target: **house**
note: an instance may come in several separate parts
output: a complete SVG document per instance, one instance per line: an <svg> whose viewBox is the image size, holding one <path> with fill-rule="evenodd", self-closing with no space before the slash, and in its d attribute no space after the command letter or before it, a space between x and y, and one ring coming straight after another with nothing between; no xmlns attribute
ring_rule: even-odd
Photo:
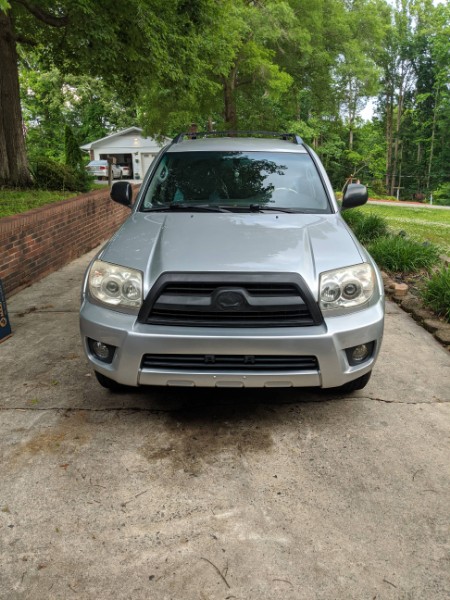
<svg viewBox="0 0 450 600"><path fill-rule="evenodd" d="M112 158L114 163L120 165L129 167L131 177L135 179L139 179L143 177L154 158L165 144L170 141L167 137L160 142L153 138L143 137L143 130L138 127L130 127L124 130L116 132L87 144L80 147L84 151L89 152L91 160L96 160Z"/></svg>

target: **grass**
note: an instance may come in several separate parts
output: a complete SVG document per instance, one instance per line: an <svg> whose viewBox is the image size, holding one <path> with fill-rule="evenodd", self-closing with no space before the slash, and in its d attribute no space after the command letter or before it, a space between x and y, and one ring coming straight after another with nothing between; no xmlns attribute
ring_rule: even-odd
<svg viewBox="0 0 450 600"><path fill-rule="evenodd" d="M435 272L425 284L422 292L423 301L438 314L450 322L450 267L444 267L439 271Z"/></svg>
<svg viewBox="0 0 450 600"><path fill-rule="evenodd" d="M38 207L56 202L79 195L81 192L65 191L54 191L31 189L33 190L10 190L0 189L0 218L22 213ZM93 189L104 189L104 185L93 185Z"/></svg>
<svg viewBox="0 0 450 600"><path fill-rule="evenodd" d="M20 190L0 190L0 218L17 214L48 204L52 203L75 196L77 192L66 192L39 190L22 191Z"/></svg>
<svg viewBox="0 0 450 600"><path fill-rule="evenodd" d="M391 231L395 233L403 231L411 238L420 242L429 242L440 247L443 253L450 255L450 210L415 207L397 206L385 206L370 204L358 209L366 213L381 216L385 218Z"/></svg>

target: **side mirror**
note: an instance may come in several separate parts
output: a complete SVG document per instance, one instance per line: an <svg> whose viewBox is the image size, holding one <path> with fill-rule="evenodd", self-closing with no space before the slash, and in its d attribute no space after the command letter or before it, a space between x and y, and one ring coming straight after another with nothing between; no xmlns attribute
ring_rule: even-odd
<svg viewBox="0 0 450 600"><path fill-rule="evenodd" d="M131 207L132 203L133 191L130 183L128 182L121 181L113 184L110 192L110 196L112 200L118 203L127 207Z"/></svg>
<svg viewBox="0 0 450 600"><path fill-rule="evenodd" d="M347 187L344 194L342 202L342 210L360 206L366 203L368 199L368 193L367 189L364 185L357 183L350 183Z"/></svg>

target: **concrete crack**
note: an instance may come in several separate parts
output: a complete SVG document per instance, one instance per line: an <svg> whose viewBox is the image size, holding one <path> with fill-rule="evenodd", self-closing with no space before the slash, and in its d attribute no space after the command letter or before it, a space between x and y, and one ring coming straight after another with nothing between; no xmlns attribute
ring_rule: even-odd
<svg viewBox="0 0 450 600"><path fill-rule="evenodd" d="M138 407L125 407L103 408L93 408L89 407L85 408L81 407L76 408L44 407L41 408L37 407L0 407L0 412L14 411L21 412L57 412L61 413L92 412L104 413L111 412L126 412L130 413L143 412L152 414L167 413L171 413L179 410L179 408L173 409L149 409Z"/></svg>
<svg viewBox="0 0 450 600"><path fill-rule="evenodd" d="M390 400L374 397L366 396L368 397L361 397L357 399L365 399L373 401L378 402L389 404L394 404L415 405L427 405L442 404L449 403L450 400L436 399L429 401L408 401L394 400Z"/></svg>

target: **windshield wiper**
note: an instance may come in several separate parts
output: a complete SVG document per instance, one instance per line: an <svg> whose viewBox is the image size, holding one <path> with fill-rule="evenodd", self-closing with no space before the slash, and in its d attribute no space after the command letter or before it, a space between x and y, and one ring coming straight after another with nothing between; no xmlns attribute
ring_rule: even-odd
<svg viewBox="0 0 450 600"><path fill-rule="evenodd" d="M146 212L162 212L177 211L200 212L230 212L230 210L223 208L219 206L203 205L180 203L172 203L162 207L155 207L147 209Z"/></svg>
<svg viewBox="0 0 450 600"><path fill-rule="evenodd" d="M262 204L250 204L248 208L251 212L259 212L270 211L288 213L300 213L305 211L303 211L298 209L294 209L277 207L271 206L273 207L266 206Z"/></svg>

